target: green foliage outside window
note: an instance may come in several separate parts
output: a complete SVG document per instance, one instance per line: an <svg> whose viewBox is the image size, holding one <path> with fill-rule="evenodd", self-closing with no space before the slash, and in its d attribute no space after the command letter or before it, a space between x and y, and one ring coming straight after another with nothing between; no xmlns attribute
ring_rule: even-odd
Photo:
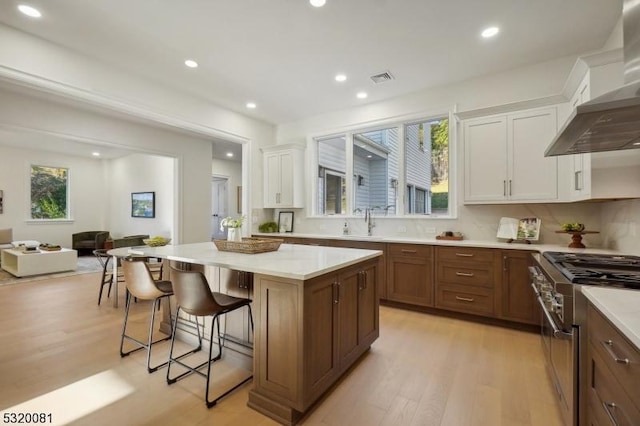
<svg viewBox="0 0 640 426"><path fill-rule="evenodd" d="M42 166L32 166L30 179L31 185L31 219L66 219L68 216L67 201L68 197L68 169Z"/></svg>

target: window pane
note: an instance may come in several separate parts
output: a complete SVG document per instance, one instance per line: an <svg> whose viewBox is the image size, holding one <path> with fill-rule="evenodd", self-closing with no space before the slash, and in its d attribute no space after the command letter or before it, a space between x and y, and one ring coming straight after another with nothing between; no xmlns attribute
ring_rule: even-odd
<svg viewBox="0 0 640 426"><path fill-rule="evenodd" d="M30 186L31 216L32 219L64 219L68 218L68 210L67 206L68 194L68 169L42 166L31 166Z"/></svg>
<svg viewBox="0 0 640 426"><path fill-rule="evenodd" d="M354 190L353 199L356 212L371 208L374 214L392 215L396 213L396 205L398 185L399 151L398 127L353 134L353 167L354 179L353 186Z"/></svg>
<svg viewBox="0 0 640 426"><path fill-rule="evenodd" d="M405 197L405 212L413 214L448 214L449 143L448 118L437 118L406 125L405 130L406 137L405 146L405 163L407 191L407 197Z"/></svg>
<svg viewBox="0 0 640 426"><path fill-rule="evenodd" d="M318 194L318 198L317 202L318 208L317 214L327 215L346 214L346 169L345 136L337 136L317 140L318 152L318 182L317 186Z"/></svg>

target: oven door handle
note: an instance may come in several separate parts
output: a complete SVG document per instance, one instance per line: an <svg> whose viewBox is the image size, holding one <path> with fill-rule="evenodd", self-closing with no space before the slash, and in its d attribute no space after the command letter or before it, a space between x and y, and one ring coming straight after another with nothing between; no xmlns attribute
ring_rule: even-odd
<svg viewBox="0 0 640 426"><path fill-rule="evenodd" d="M555 322L551 315L547 309L541 297L534 284L531 285L536 293L536 297L544 315L546 316L547 321L551 326L553 330L553 337L555 338L569 340L573 338L573 334L565 332L558 327Z"/></svg>

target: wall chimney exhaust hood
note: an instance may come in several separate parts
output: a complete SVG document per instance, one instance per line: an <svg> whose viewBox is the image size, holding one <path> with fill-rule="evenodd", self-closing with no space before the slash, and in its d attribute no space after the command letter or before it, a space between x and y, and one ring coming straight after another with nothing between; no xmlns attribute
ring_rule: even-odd
<svg viewBox="0 0 640 426"><path fill-rule="evenodd" d="M545 152L545 156L551 156L630 149L640 149L640 0L625 0L623 8L624 58L624 86L578 106L573 112L562 129Z"/></svg>

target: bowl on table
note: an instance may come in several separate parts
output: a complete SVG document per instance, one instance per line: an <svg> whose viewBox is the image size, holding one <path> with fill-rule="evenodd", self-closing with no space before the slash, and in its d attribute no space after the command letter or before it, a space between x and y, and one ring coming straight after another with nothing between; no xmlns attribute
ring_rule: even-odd
<svg viewBox="0 0 640 426"><path fill-rule="evenodd" d="M144 244L145 244L151 247L155 247L164 246L168 244L171 240L170 238L159 237L155 237L153 238L143 239Z"/></svg>

